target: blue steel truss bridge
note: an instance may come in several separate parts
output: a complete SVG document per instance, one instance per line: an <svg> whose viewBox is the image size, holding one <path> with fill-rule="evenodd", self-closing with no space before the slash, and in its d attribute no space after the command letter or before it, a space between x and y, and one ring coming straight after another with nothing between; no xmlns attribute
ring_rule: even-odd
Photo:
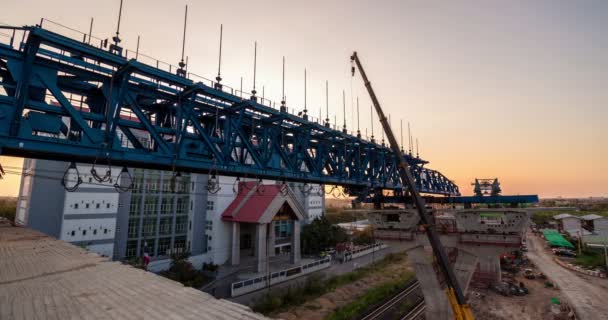
<svg viewBox="0 0 608 320"><path fill-rule="evenodd" d="M349 194L362 198L382 190L390 190L400 195L404 192L399 177L395 156L387 146L335 129L330 125L304 115L294 115L264 99L194 75L179 67L173 67L112 46L106 49L108 43L85 34L72 37L47 30L42 24L28 27L0 27L0 154L24 157L170 170L342 186ZM427 168L425 160L406 154L418 189L423 193L450 196L460 196L458 186L438 171Z"/></svg>

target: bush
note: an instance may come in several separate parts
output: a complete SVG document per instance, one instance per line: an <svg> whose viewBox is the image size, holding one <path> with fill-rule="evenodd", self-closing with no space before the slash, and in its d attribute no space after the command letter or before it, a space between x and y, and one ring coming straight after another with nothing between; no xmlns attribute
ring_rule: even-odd
<svg viewBox="0 0 608 320"><path fill-rule="evenodd" d="M15 198L0 198L0 217L4 217L5 218L11 222L14 222L15 218L16 211L16 207L17 199Z"/></svg>
<svg viewBox="0 0 608 320"><path fill-rule="evenodd" d="M383 269L389 265L395 263L402 262L405 258L405 254L387 254L382 260L356 270L336 276L327 279L319 275L312 275L308 278L303 286L298 288L289 288L285 291L266 295L251 308L255 311L267 315L272 312L286 309L291 306L296 305L300 305L344 285L358 280L370 274L380 272L385 272ZM410 272L404 276L411 277Z"/></svg>
<svg viewBox="0 0 608 320"><path fill-rule="evenodd" d="M215 264L211 262L209 263L203 263L202 268L202 270L206 271L213 272L217 271L219 269L219 265Z"/></svg>
<svg viewBox="0 0 608 320"><path fill-rule="evenodd" d="M161 272L160 274L172 280L177 281L188 287L200 288L209 280L200 270L196 270L194 267L187 259L189 256L189 252L184 252L180 253L175 253L171 255L172 262L169 270Z"/></svg>
<svg viewBox="0 0 608 320"><path fill-rule="evenodd" d="M579 265L591 268L605 267L605 258L603 252L602 253L591 250L584 250L581 255L577 256L574 262Z"/></svg>

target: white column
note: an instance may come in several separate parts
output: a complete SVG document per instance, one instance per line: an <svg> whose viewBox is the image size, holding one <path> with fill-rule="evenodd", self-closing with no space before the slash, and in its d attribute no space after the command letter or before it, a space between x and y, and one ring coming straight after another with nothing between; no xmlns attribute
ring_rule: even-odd
<svg viewBox="0 0 608 320"><path fill-rule="evenodd" d="M271 221L269 230L268 239L268 245L269 255L270 257L274 257L275 255L275 229L275 221Z"/></svg>
<svg viewBox="0 0 608 320"><path fill-rule="evenodd" d="M232 228L231 249L231 264L234 265L238 265L240 262L240 224L237 222L232 222Z"/></svg>
<svg viewBox="0 0 608 320"><path fill-rule="evenodd" d="M290 263L292 264L296 264L300 263L301 258L300 243L300 223L298 220L294 220L292 225L293 227L291 240L291 244Z"/></svg>
<svg viewBox="0 0 608 320"><path fill-rule="evenodd" d="M256 272L260 273L267 272L268 261L267 250L266 251L267 243L266 230L268 226L267 224L257 224L256 227L256 237L255 241L256 259Z"/></svg>

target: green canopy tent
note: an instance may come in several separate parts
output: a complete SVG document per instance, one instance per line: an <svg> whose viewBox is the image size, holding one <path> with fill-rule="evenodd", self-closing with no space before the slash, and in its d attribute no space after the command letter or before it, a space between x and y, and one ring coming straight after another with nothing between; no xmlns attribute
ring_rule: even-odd
<svg viewBox="0 0 608 320"><path fill-rule="evenodd" d="M564 247L572 249L576 248L574 246L574 245L564 238L557 230L549 229L545 229L542 231L546 240L549 242L550 246L555 247Z"/></svg>

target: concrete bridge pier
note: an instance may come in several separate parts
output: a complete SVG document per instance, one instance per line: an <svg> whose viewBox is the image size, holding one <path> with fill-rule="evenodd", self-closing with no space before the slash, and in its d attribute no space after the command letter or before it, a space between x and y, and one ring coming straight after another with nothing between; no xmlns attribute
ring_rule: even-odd
<svg viewBox="0 0 608 320"><path fill-rule="evenodd" d="M421 286L425 301L426 307L426 311L425 318L436 320L453 320L452 312L449 305L445 291L442 287L437 278L436 272L432 262L432 251L430 247L420 246L416 246L407 251L409 260L415 270L416 276Z"/></svg>
<svg viewBox="0 0 608 320"><path fill-rule="evenodd" d="M467 292L471 279L476 269L478 261L479 260L477 256L471 253L461 249L458 249L458 255L455 263L453 266L456 277L461 288L465 293Z"/></svg>
<svg viewBox="0 0 608 320"><path fill-rule="evenodd" d="M501 274L500 257L501 253L505 251L505 247L499 246L476 246L466 245L459 248L460 252L465 250L478 257L480 275L488 284L488 285L500 282L502 281Z"/></svg>

